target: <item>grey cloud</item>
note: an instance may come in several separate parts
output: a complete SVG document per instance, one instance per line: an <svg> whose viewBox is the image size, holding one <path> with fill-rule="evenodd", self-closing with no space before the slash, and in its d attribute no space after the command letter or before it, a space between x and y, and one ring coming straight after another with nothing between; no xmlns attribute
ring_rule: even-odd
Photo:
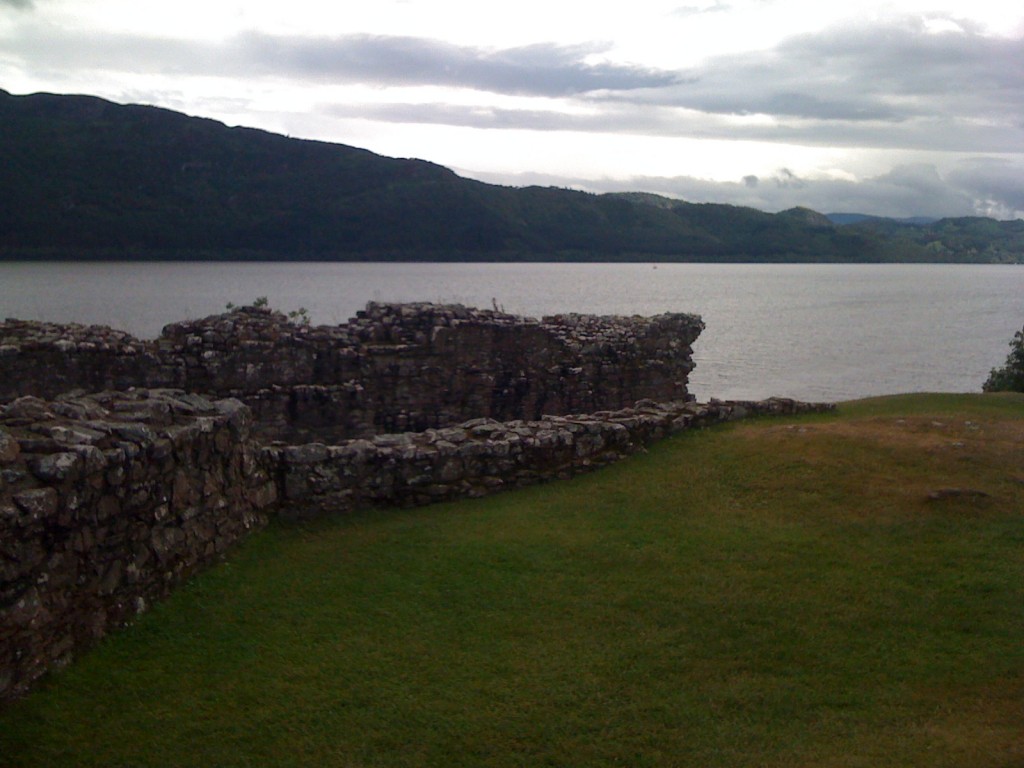
<svg viewBox="0 0 1024 768"><path fill-rule="evenodd" d="M5 47L41 68L238 76L263 76L325 82L355 82L382 86L395 85L463 87L500 93L542 96L569 96L601 91L623 91L664 87L677 81L675 73L635 66L609 63L587 63L588 56L606 51L606 44L560 45L549 43L495 50L463 46L426 38L362 35L334 37L277 36L258 33L245 33L220 44L112 34L84 35L41 25L22 29L17 39L6 43Z"/></svg>
<svg viewBox="0 0 1024 768"><path fill-rule="evenodd" d="M33 73L62 81L71 72L153 73L186 75L197 74L240 74L245 69L232 62L225 62L223 54L216 46L187 41L108 33L83 34L54 25L29 21L19 25L16 35L5 40L0 37L0 53L13 53L23 60Z"/></svg>
<svg viewBox="0 0 1024 768"><path fill-rule="evenodd" d="M805 206L823 212L852 212L898 217L922 215L933 216L994 215L993 206L979 193L983 189L993 190L991 184L980 178L973 190L956 181L954 174L940 175L935 166L922 164L898 165L886 173L859 181L837 179L799 178L785 168L777 172L774 180L782 182L750 189L731 182L723 184L698 180L685 181L667 180L664 186L708 195L707 200L727 200L767 210L777 211L796 206ZM1024 214L1024 209L1017 208L1017 214L1004 205L1002 218Z"/></svg>
<svg viewBox="0 0 1024 768"><path fill-rule="evenodd" d="M898 165L886 173L874 178L876 182L910 190L920 194L931 194L945 187L943 181L934 165L922 163Z"/></svg>
<svg viewBox="0 0 1024 768"><path fill-rule="evenodd" d="M1024 94L1024 40L985 37L972 31L929 34L921 22L907 22L900 26L867 25L790 38L772 50L718 57L687 73L679 84L643 96L646 101L726 114L762 114L818 120L848 121L852 120L897 122L918 117L944 114L1000 117L1020 120Z"/></svg>
<svg viewBox="0 0 1024 768"><path fill-rule="evenodd" d="M9 6L21 10L33 8L34 4L33 0L0 0L0 9L4 6Z"/></svg>
<svg viewBox="0 0 1024 768"><path fill-rule="evenodd" d="M756 7L770 5L775 0L715 0L711 3L698 1L684 4L674 9L671 13L676 16L683 17L692 17L734 11L742 11L747 7Z"/></svg>
<svg viewBox="0 0 1024 768"><path fill-rule="evenodd" d="M773 179L773 181L776 187L781 188L788 188L801 189L807 186L807 182L799 177L788 168L780 168Z"/></svg>
<svg viewBox="0 0 1024 768"><path fill-rule="evenodd" d="M709 6L683 6L676 9L672 12L673 15L683 17L690 17L730 11L733 7L730 3L722 2L722 0L717 0Z"/></svg>
<svg viewBox="0 0 1024 768"><path fill-rule="evenodd" d="M329 104L320 108L337 117L362 118L387 122L449 125L487 129L520 129L540 131L573 131L593 133L629 133L639 135L696 138L720 138L829 146L892 148L927 148L933 150L981 152L1019 152L1024 143L1024 127L1009 125L980 125L967 118L921 118L894 123L850 121L828 122L801 120L743 124L719 115L700 113L656 105L645 105L642 109L632 104L603 100L586 112L572 112L455 105L443 103Z"/></svg>
<svg viewBox="0 0 1024 768"><path fill-rule="evenodd" d="M487 129L522 129L538 131L568 131L612 133L621 132L654 133L669 132L673 127L654 116L639 120L634 110L627 110L611 105L602 111L585 114L548 110L508 109L495 107L456 105L444 103L416 103L362 104L344 103L321 106L322 110L336 117L351 118L365 118L387 122L436 124Z"/></svg>
<svg viewBox="0 0 1024 768"><path fill-rule="evenodd" d="M475 175L479 179L504 184L538 184L578 188L593 192L626 191L646 191L694 202L713 202L747 206L768 211L778 211L797 206L808 207L821 212L853 212L892 217L985 215L1003 219L1024 217L1024 203L1020 189L1002 184L1011 172L1024 173L1022 163L1009 170L1001 163L982 158L968 161L942 177L932 165L897 166L885 174L860 181L800 178L787 169L780 169L772 178L750 183L756 176L746 176L737 181L717 181L692 177L637 177L626 179L577 179L536 174L509 175L505 174Z"/></svg>
<svg viewBox="0 0 1024 768"><path fill-rule="evenodd" d="M525 78L523 61L530 61L540 74L530 83L534 93L552 95L572 91L590 110L582 113L468 108L441 104L367 106L368 116L384 120L494 128L636 133L649 135L728 138L852 147L915 148L967 152L1019 152L1024 143L1024 41L985 37L970 32L929 34L919 22L896 27L865 26L791 38L775 49L712 59L701 68L681 73L586 70L579 65L589 48L542 46L489 55L502 65L476 58L476 65L441 71L436 61L459 62L466 49L427 41L399 46L434 65L418 67L407 63L392 71L381 64L380 78L411 78L410 83L448 81L493 90L514 91ZM386 52L398 39L381 41L353 40L354 51ZM772 121L736 121L736 115L770 114ZM606 88L593 88L600 81Z"/></svg>
<svg viewBox="0 0 1024 768"><path fill-rule="evenodd" d="M614 133L691 138L719 138L853 148L898 148L1018 154L1024 146L1024 40L984 37L962 23L963 33L928 34L919 21L895 27L865 25L790 38L772 50L713 58L697 69L675 72L590 60L607 50L605 44L559 45L549 43L498 50L464 46L426 38L359 35L314 38L247 33L217 44L110 34L87 35L38 23L27 13L18 21L18 33L0 41L0 52L58 83L76 74L93 72L281 78L294 82L357 82L373 85L448 86L519 95L573 97L581 110L481 108L439 103L326 105L331 114L383 121L464 126L478 128ZM0 0L6 6L27 7L31 0ZM762 113L773 119L736 119Z"/></svg>
<svg viewBox="0 0 1024 768"><path fill-rule="evenodd" d="M1024 185L1021 181L1024 177L1024 160L1017 160L985 158L974 158L962 162L947 175L949 181L982 202L978 210L1000 218L1008 218L1024 216Z"/></svg>
<svg viewBox="0 0 1024 768"><path fill-rule="evenodd" d="M850 98L825 97L814 94L791 91L781 91L765 95L756 110L742 109L741 113L749 114L753 111L762 112L773 115L848 121L881 120L900 120L905 116L892 106L881 103L867 103ZM723 98L719 103L725 105L728 100Z"/></svg>
<svg viewBox="0 0 1024 768"><path fill-rule="evenodd" d="M426 38L356 35L333 38L278 37L253 33L239 38L234 45L244 58L269 74L391 85L435 85L471 88L502 93L561 96L608 90L617 91L664 87L676 81L676 74L640 67L605 63L587 64L586 56L606 50L604 45L583 45L567 46L544 43L514 48L493 50L462 46Z"/></svg>

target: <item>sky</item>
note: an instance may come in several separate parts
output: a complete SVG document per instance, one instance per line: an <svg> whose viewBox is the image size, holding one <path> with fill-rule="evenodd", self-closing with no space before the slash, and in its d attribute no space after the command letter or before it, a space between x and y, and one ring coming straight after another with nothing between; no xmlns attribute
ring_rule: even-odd
<svg viewBox="0 0 1024 768"><path fill-rule="evenodd" d="M896 217L974 215L1024 219L1024 4L1004 0L954 0L833 3L822 0L639 0L615 4L552 0L374 0L370 2L187 0L0 0L0 88L18 95L37 92L89 94L121 103L142 103L297 137L354 145L388 156L427 159L474 179L515 186L537 184L593 191L647 191L696 202L722 202L776 211L799 205L823 212L855 212Z"/></svg>

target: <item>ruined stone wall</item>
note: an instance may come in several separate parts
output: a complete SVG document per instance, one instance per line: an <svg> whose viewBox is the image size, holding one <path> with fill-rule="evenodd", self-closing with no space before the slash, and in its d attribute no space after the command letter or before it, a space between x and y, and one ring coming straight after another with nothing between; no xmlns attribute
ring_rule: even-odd
<svg viewBox="0 0 1024 768"><path fill-rule="evenodd" d="M0 469L0 701L24 692L35 679L129 618L274 514L303 515L375 506L408 506L487 493L574 474L618 459L669 433L760 413L791 413L828 408L775 399L761 403L691 403L686 391L692 344L704 325L691 314L635 318L560 315L539 321L456 306L371 304L347 325L314 327L291 323L282 314L255 307L168 327L160 339L146 343L109 328L6 321L0 331ZM267 441L278 437L294 437L292 445Z"/></svg>
<svg viewBox="0 0 1024 768"><path fill-rule="evenodd" d="M305 326L266 308L246 307L225 314L169 325L158 340L146 343L103 327L58 326L10 321L0 325L0 402L28 393L49 398L76 386L86 389L161 386L243 400L253 409L260 432L267 438L325 441L450 426L474 417L510 420L626 407L640 399L686 400L693 343L703 328L700 318L685 314L666 314L651 318L560 315L537 320L456 305L372 303L348 323L336 326Z"/></svg>
<svg viewBox="0 0 1024 768"><path fill-rule="evenodd" d="M670 313L653 318L561 315L538 320L454 305L371 303L347 324L336 326L298 326L279 313L253 308L167 327L161 342L184 365L186 388L244 399L254 410L267 435L288 439L337 439L445 427L476 417L510 420L624 407L640 399L686 399L693 343L704 326L697 316Z"/></svg>
<svg viewBox="0 0 1024 768"><path fill-rule="evenodd" d="M178 391L107 393L48 402L32 397L19 398L0 410L0 700L24 691L35 678L129 619L204 563L210 562L246 533L264 524L278 493L274 479L251 435L251 415L239 401L214 402Z"/></svg>
<svg viewBox="0 0 1024 768"><path fill-rule="evenodd" d="M0 324L0 404L25 395L51 399L63 393L75 390L90 392L127 389L131 387L170 387L184 385L183 373L174 360L159 355L157 345L139 340L127 333L104 326L72 324L59 324L9 319Z"/></svg>
<svg viewBox="0 0 1024 768"><path fill-rule="evenodd" d="M314 443L266 449L280 477L281 514L288 516L316 515L369 507L418 506L451 499L482 496L501 490L567 477L620 460L659 439L681 431L757 415L778 415L828 411L833 405L804 403L775 397L767 401L694 403L641 401L633 407L614 411L501 422L483 417L452 427L422 432L381 435L329 445Z"/></svg>
<svg viewBox="0 0 1024 768"><path fill-rule="evenodd" d="M321 443L263 447L252 438L250 410L237 400L213 401L177 390L140 390L45 401L27 396L0 408L0 701L25 692L33 680L128 620L204 563L209 563L274 513L289 517L341 512L373 506L413 506L462 497L473 497L571 475L618 460L669 434L753 415L798 413L831 408L778 399L761 402L641 402L632 408L589 414L501 422L481 417L453 427L348 440L332 446Z"/></svg>

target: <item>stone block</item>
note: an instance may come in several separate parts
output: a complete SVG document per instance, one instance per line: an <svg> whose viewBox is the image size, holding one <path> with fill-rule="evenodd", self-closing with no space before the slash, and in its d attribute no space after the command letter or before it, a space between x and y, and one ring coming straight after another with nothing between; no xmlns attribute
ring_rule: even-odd
<svg viewBox="0 0 1024 768"><path fill-rule="evenodd" d="M53 516L58 508L59 498L56 489L46 488L29 489L13 494L13 500L23 514L19 522L34 522L44 518Z"/></svg>

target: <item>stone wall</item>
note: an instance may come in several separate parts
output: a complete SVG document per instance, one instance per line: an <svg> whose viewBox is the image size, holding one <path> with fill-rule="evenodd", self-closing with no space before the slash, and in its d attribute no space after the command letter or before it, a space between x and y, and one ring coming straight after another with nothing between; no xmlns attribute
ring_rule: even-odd
<svg viewBox="0 0 1024 768"><path fill-rule="evenodd" d="M488 493L570 475L617 460L668 434L750 415L827 409L790 401L693 404L686 392L693 342L704 326L696 316L677 314L635 318L558 315L541 321L456 306L371 304L347 325L314 327L291 322L279 313L255 307L167 327L159 339L146 343L109 328L8 321L0 325L0 418L0 701L24 693L35 679L132 617L274 514L289 516L341 512L366 506L408 506Z"/></svg>
<svg viewBox="0 0 1024 768"><path fill-rule="evenodd" d="M145 343L113 329L10 321L0 324L0 403L27 394L50 398L74 388L175 387L219 397L236 397L252 407L264 438L325 441L450 426L471 418L537 419L546 414L565 414L626 407L641 399L686 400L693 344L704 326L698 316L669 313L652 318L558 315L538 320L454 305L372 303L348 323L336 326L307 326L266 308L245 307L220 315L168 325L159 339Z"/></svg>
<svg viewBox="0 0 1024 768"><path fill-rule="evenodd" d="M66 662L76 652L127 621L201 565L210 562L249 531L264 524L278 489L257 444L251 439L251 414L240 401L213 401L176 391L156 390L62 398L52 403L25 396L0 409L0 699L18 694L47 669Z"/></svg>
<svg viewBox="0 0 1024 768"><path fill-rule="evenodd" d="M416 506L463 497L477 497L503 490L571 476L621 459L660 439L681 431L757 415L778 415L828 411L833 405L804 403L775 397L767 401L694 403L641 401L633 407L615 411L502 422L481 417L453 427L414 433L391 434L345 441L335 445L314 443L266 449L280 477L281 514L288 516L318 515L368 507Z"/></svg>
<svg viewBox="0 0 1024 768"><path fill-rule="evenodd" d="M778 399L761 402L643 402L619 411L501 422L481 417L454 427L347 440L331 446L321 443L263 447L251 436L251 411L236 399L213 401L175 389L60 397L52 402L24 396L0 409L0 701L24 692L36 678L125 622L275 513L287 517L343 512L372 506L413 506L462 497L473 497L571 475L616 461L669 434L753 415L823 411L832 407Z"/></svg>
<svg viewBox="0 0 1024 768"><path fill-rule="evenodd" d="M175 362L160 355L154 343L142 341L125 332L98 325L60 324L6 319L0 326L0 404L27 395L51 399L63 393L75 390L90 392L127 389L131 387L169 387L184 382Z"/></svg>

